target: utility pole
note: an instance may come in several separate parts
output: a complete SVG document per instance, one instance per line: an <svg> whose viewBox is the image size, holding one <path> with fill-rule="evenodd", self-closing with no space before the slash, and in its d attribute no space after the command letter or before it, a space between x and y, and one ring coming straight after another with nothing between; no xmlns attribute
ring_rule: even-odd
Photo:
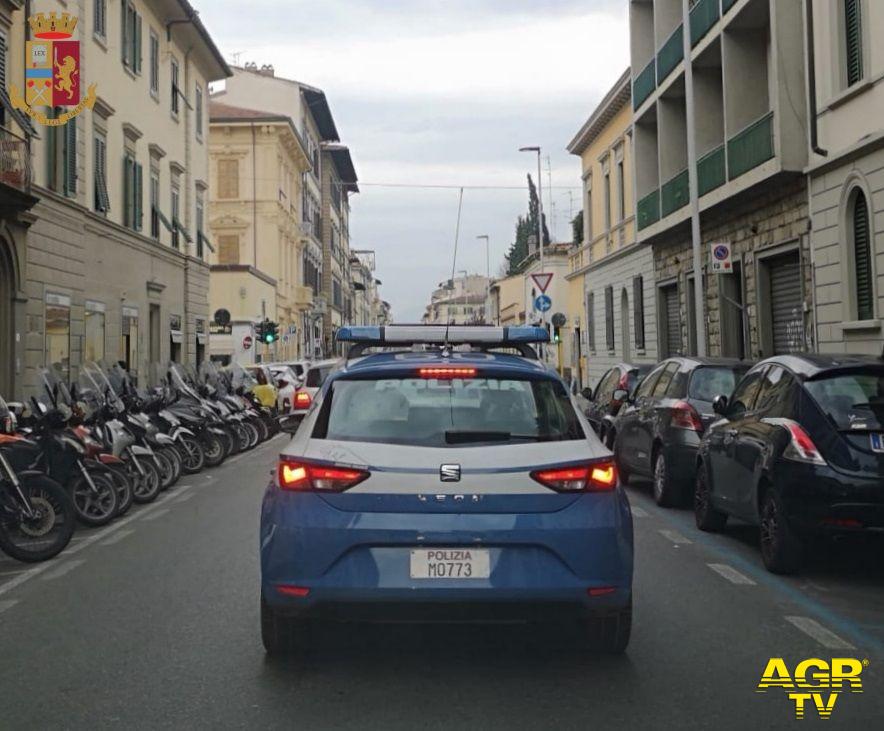
<svg viewBox="0 0 884 731"><path fill-rule="evenodd" d="M487 270L486 279L486 307L488 310L489 318L490 320L490 289L491 285L490 262L490 236L486 234L484 235L478 235L476 239L484 239L486 243L486 266Z"/></svg>
<svg viewBox="0 0 884 731"><path fill-rule="evenodd" d="M556 227L555 206L553 199L553 191L551 173L551 158L548 154L546 158L547 163L548 181L548 190L549 206L551 218L552 240L557 241Z"/></svg>

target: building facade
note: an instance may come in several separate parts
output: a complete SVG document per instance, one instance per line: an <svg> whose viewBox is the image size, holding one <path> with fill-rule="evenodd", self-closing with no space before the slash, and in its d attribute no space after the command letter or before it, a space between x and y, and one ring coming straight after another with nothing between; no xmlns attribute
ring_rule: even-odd
<svg viewBox="0 0 884 731"><path fill-rule="evenodd" d="M811 18L806 18L806 42L816 64L808 69L809 85L814 91L809 170L809 197L817 344L820 351L881 354L884 343L884 123L884 53L880 41L884 28L884 4L873 0L848 0L836 3L814 0Z"/></svg>
<svg viewBox="0 0 884 731"><path fill-rule="evenodd" d="M812 282L805 170L808 160L802 3L771 0L699 0L692 5L686 28L682 21L682 0L630 0L630 11L637 243L653 247L658 357L697 352L703 344L710 355L754 358L814 348ZM697 190L701 229L702 272L694 272L690 220L691 213L688 165L688 106L693 106ZM713 243L730 242L734 259L731 274L711 274L709 264ZM699 344L695 315L701 306L706 340ZM695 303L694 276L703 277L703 301ZM686 73L689 65L692 77L692 95ZM691 52L685 59L685 39Z"/></svg>
<svg viewBox="0 0 884 731"><path fill-rule="evenodd" d="M636 236L633 170L635 166L632 124L631 73L627 70L606 95L567 147L570 153L580 156L583 182L583 243L571 256L568 277L573 286L573 314L579 337L574 340L575 360L581 386L594 385L609 368L619 362L656 361L658 352L653 248L645 242L638 243Z"/></svg>
<svg viewBox="0 0 884 731"><path fill-rule="evenodd" d="M3 352L14 352L10 365L4 357L4 387L22 395L35 392L40 366L54 363L72 380L82 362L95 359L121 360L137 375L147 375L148 363L170 359L196 363L206 356L209 317L206 209L209 189L206 104L208 83L227 77L230 71L192 6L185 0L80 1L46 0L30 11L78 16L71 39L79 41L81 85L97 85L97 103L63 126L24 130L7 107L2 125L20 138L33 131L26 146L34 204L25 214L19 201L17 218L27 229L26 237L6 224L4 255L3 308L13 310L11 333L6 313ZM23 2L0 2L5 83L25 84L25 42L32 37ZM48 107L43 109L51 118L59 112ZM4 153L3 178L9 182Z"/></svg>
<svg viewBox="0 0 884 731"><path fill-rule="evenodd" d="M440 283L438 288L433 291L422 320L424 324L476 324L486 322L486 310L489 288L489 278L480 275L463 273L465 275Z"/></svg>

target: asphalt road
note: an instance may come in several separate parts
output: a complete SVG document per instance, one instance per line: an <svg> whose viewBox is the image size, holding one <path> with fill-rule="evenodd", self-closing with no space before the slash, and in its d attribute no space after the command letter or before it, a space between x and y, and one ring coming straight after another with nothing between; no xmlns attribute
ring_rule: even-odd
<svg viewBox="0 0 884 731"><path fill-rule="evenodd" d="M642 488L629 488L636 526L635 622L631 646L624 657L597 657L578 650L567 635L515 626L343 626L324 631L317 648L302 658L281 662L266 661L259 637L257 535L259 502L276 454L284 436L211 472L188 478L154 505L138 509L106 529L79 532L75 542L58 560L31 568L0 557L0 727L4 729L112 728L487 729L590 729L617 725L624 729L782 728L819 723L812 705L800 723L784 691L755 692L770 657L784 657L791 667L802 658L854 657L871 661L863 673L864 694L840 694L828 728L883 727L884 713L884 560L880 543L824 550L801 577L786 579L769 575L760 564L753 531L737 527L715 537L696 532L690 512L657 509Z"/></svg>

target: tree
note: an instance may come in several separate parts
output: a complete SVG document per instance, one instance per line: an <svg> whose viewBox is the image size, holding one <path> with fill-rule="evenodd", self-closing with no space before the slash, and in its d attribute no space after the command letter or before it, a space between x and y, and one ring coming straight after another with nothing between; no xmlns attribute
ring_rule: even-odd
<svg viewBox="0 0 884 731"><path fill-rule="evenodd" d="M579 245L583 243L584 234L583 211L580 210L571 223L573 240L575 244Z"/></svg>
<svg viewBox="0 0 884 731"><path fill-rule="evenodd" d="M529 191L529 207L527 217L519 216L516 226L515 239L506 256L507 264L507 275L521 274L525 267L525 261L532 251L529 241L533 237L536 242L539 202L536 188L530 174L527 176ZM549 245L550 239L544 213L542 223L544 246Z"/></svg>

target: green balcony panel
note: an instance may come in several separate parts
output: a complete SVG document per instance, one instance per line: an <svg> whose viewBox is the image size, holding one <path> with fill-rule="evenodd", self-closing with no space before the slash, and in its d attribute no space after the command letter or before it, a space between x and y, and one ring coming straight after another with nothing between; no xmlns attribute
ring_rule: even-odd
<svg viewBox="0 0 884 731"><path fill-rule="evenodd" d="M680 24L660 49L657 55L657 83L660 84L672 71L684 57L683 38L683 26Z"/></svg>
<svg viewBox="0 0 884 731"><path fill-rule="evenodd" d="M729 140L727 152L728 160L728 178L732 180L774 157L773 124L773 113L772 111L747 127Z"/></svg>
<svg viewBox="0 0 884 731"><path fill-rule="evenodd" d="M719 4L718 0L699 0L690 11L690 34L692 47L696 45L708 32L719 18Z"/></svg>
<svg viewBox="0 0 884 731"><path fill-rule="evenodd" d="M665 183L661 188L661 216L665 217L684 206L689 202L689 179L688 170L686 169Z"/></svg>
<svg viewBox="0 0 884 731"><path fill-rule="evenodd" d="M637 206L637 221L638 229L640 230L658 221L660 217L660 199L659 190L655 190L640 200Z"/></svg>
<svg viewBox="0 0 884 731"><path fill-rule="evenodd" d="M697 162L698 184L698 195L702 196L724 184L726 180L725 147L722 145L702 156Z"/></svg>
<svg viewBox="0 0 884 731"><path fill-rule="evenodd" d="M634 109L638 109L641 105L650 95L656 87L655 72L655 59L652 58L650 62L633 80L633 103Z"/></svg>
<svg viewBox="0 0 884 731"><path fill-rule="evenodd" d="M738 0L722 0L722 14L726 13Z"/></svg>

